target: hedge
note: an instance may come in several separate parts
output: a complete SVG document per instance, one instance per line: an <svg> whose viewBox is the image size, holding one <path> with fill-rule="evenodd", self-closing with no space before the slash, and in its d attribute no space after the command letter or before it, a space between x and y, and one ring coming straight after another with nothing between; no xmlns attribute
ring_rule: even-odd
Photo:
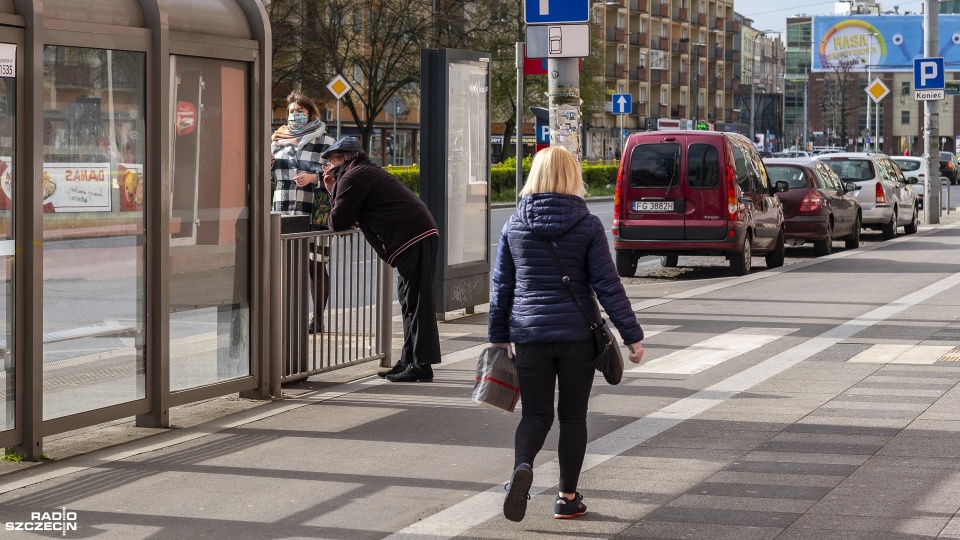
<svg viewBox="0 0 960 540"><path fill-rule="evenodd" d="M584 181L587 187L602 187L615 185L618 170L618 166L604 165L582 165ZM491 192L515 191L516 173L515 166L492 166L491 171ZM419 168L406 167L402 168L391 168L386 169L414 192L419 192L420 173ZM529 172L525 166L525 174Z"/></svg>

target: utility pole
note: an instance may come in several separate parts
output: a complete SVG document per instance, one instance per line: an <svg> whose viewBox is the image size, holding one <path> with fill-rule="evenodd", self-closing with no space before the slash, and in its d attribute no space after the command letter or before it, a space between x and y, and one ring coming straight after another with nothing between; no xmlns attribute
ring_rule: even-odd
<svg viewBox="0 0 960 540"><path fill-rule="evenodd" d="M939 103L935 100L924 100L924 155L925 183L924 206L925 216L928 224L938 224L940 212L940 199L941 186L939 170ZM924 29L925 57L930 58L937 54L939 37L938 18L938 2L934 0L924 0L924 11L923 15Z"/></svg>
<svg viewBox="0 0 960 540"><path fill-rule="evenodd" d="M864 139L863 151L867 152L870 151L870 139L872 135L871 124L871 100L869 96L867 97L866 120L866 136ZM867 62L866 68L867 72L867 77L866 84L869 85L871 77L871 65L872 61L871 57L872 41L872 32L867 34L862 34L860 36L869 35L868 41Z"/></svg>
<svg viewBox="0 0 960 540"><path fill-rule="evenodd" d="M803 101L804 105L803 114L803 151L807 151L808 139L808 96L809 74L807 74L804 79L804 97Z"/></svg>
<svg viewBox="0 0 960 540"><path fill-rule="evenodd" d="M581 119L578 58L548 58L548 90L550 129L550 146L561 146L568 150L575 157L578 163L582 160L581 151Z"/></svg>

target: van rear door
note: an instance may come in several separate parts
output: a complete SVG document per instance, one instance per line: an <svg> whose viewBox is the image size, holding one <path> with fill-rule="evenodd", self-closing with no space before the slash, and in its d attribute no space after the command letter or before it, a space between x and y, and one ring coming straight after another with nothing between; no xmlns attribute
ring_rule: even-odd
<svg viewBox="0 0 960 540"><path fill-rule="evenodd" d="M630 154L629 175L623 191L623 215L633 226L621 227L621 237L626 240L681 240L685 239L684 226L685 187L681 181L681 154L682 140L675 137L666 137L661 140L648 142L644 140L635 146Z"/></svg>
<svg viewBox="0 0 960 540"><path fill-rule="evenodd" d="M713 141L702 137L689 137L686 149L685 188L685 240L702 241L724 240L727 235L727 203L724 190L721 184L720 161L720 153ZM718 141L724 140L713 137Z"/></svg>

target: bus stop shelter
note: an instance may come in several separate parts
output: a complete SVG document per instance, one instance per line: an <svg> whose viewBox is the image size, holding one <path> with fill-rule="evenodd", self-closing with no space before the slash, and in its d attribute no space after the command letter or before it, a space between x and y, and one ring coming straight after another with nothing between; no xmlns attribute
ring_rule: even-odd
<svg viewBox="0 0 960 540"><path fill-rule="evenodd" d="M15 447L27 460L41 457L43 437L132 415L140 426L165 427L172 406L237 392L268 396L268 339L263 333L269 264L265 251L268 191L267 137L269 128L270 26L261 0L0 0L0 323L0 447Z"/></svg>

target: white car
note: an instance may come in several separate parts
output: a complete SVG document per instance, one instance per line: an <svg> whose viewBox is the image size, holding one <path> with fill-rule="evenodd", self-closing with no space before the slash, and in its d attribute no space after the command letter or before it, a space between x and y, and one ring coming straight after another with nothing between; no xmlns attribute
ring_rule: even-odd
<svg viewBox="0 0 960 540"><path fill-rule="evenodd" d="M923 208L923 201L925 190L925 172L923 168L923 158L914 156L896 156L891 158L900 168L911 188L917 195L919 208ZM940 175L941 184L949 184L949 178Z"/></svg>
<svg viewBox="0 0 960 540"><path fill-rule="evenodd" d="M859 188L853 193L860 202L862 211L862 224L864 228L879 229L884 239L890 239L894 237L898 228L902 225L906 234L917 233L919 221L919 206L916 193L911 188L899 167L887 155L873 152L843 152L816 155L815 159L826 162L845 183L852 182Z"/></svg>

